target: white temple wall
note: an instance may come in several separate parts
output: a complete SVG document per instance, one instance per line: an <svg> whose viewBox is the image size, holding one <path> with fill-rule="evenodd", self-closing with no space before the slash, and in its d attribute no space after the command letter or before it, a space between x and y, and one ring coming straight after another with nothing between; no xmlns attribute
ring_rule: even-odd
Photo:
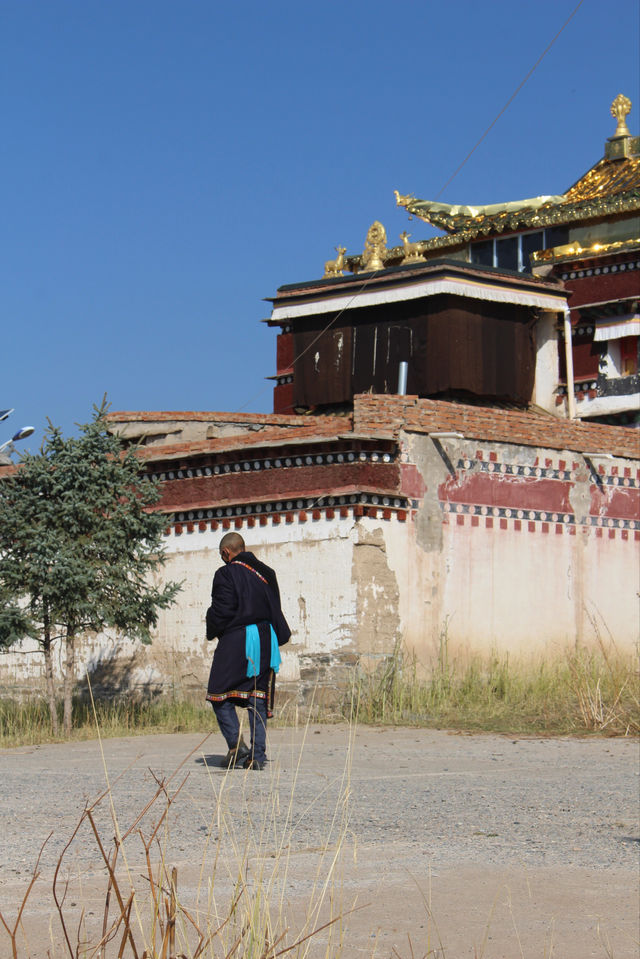
<svg viewBox="0 0 640 959"><path fill-rule="evenodd" d="M279 685L308 701L318 685L331 697L356 663L371 670L402 641L429 665L446 637L449 656L465 652L544 653L579 644L612 639L620 649L632 651L638 642L640 565L638 503L640 477L637 461L462 439L453 434L406 434L401 439L401 490L412 506L408 511L355 506L237 519L248 548L277 571L284 610L294 634L284 653ZM236 528L236 520L220 523L173 524L166 539L167 563L158 575L185 583L174 607L161 613L151 646L112 635L88 637L79 656L79 680L89 671L95 689L140 693L159 690L178 696L203 697L214 645L205 641L204 619L215 569L220 565L218 545L227 528ZM0 688L25 692L44 687L43 660L36 648L25 643L22 649L0 655Z"/></svg>

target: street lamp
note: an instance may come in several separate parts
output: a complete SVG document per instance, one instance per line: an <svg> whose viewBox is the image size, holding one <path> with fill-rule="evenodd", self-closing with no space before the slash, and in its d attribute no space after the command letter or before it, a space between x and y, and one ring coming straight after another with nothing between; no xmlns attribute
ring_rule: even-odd
<svg viewBox="0 0 640 959"><path fill-rule="evenodd" d="M31 426L24 426L14 434L12 438L0 446L0 465L12 465L11 455L16 452L15 448L13 444L28 437L34 433L34 428Z"/></svg>

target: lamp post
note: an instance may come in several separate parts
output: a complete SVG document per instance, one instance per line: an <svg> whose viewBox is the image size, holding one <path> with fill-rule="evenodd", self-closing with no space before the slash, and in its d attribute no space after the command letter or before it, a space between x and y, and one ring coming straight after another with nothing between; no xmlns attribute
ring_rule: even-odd
<svg viewBox="0 0 640 959"><path fill-rule="evenodd" d="M34 433L34 428L31 426L24 426L14 434L11 439L0 445L0 465L12 465L11 455L16 452L14 443L24 439L28 437ZM8 416L11 411L9 411L5 414Z"/></svg>

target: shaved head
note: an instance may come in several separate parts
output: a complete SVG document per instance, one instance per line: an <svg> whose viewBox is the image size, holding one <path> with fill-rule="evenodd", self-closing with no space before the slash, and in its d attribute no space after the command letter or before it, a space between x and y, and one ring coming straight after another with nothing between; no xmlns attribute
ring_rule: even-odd
<svg viewBox="0 0 640 959"><path fill-rule="evenodd" d="M227 561L227 557L231 558L241 552L245 552L245 543L243 538L238 532L229 532L223 536L220 542L219 550L223 560Z"/></svg>

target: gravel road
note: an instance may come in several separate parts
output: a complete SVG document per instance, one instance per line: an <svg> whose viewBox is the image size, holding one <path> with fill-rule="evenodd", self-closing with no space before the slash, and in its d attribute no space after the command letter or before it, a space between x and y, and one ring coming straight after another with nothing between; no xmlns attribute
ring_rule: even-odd
<svg viewBox="0 0 640 959"><path fill-rule="evenodd" d="M315 725L308 728L271 730L270 761L263 772L223 771L218 765L223 750L220 736L176 735L104 740L104 758L97 742L0 750L3 818L0 834L0 907L7 918L15 913L43 841L53 832L41 856L41 874L24 916L30 955L37 959L50 948L51 880L54 868L85 806L104 790L107 774L112 784L113 807L123 833L145 807L161 780L182 765L167 787L170 794L187 778L172 806L162 844L167 861L178 866L181 900L197 899L212 869L215 850L222 850L226 880L216 873L218 890L231 889L238 857L258 876L256 863L278 862L286 850L287 872L279 881L289 914L307 910L318 890L316 878L335 859L343 912L356 902L363 907L346 918L344 956L433 956L450 957L588 959L638 959L640 933L638 919L640 756L638 741L615 739L538 739L459 735L433 730ZM104 879L86 822L65 856L63 873L82 883L85 907L98 916ZM96 809L96 822L107 845L114 832L107 800ZM143 846L131 837L130 866L140 872ZM139 824L147 836L157 816L156 804ZM310 953L327 947L329 932L318 936ZM0 932L0 955L10 954Z"/></svg>

